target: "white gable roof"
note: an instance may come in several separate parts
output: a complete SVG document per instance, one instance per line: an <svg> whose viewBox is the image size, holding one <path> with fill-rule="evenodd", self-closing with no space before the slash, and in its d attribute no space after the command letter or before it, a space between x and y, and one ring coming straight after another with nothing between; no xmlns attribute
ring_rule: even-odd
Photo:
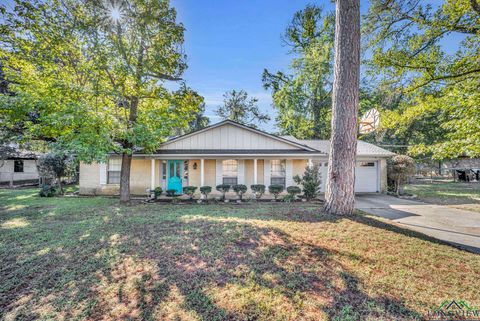
<svg viewBox="0 0 480 321"><path fill-rule="evenodd" d="M305 152L318 152L315 148L274 135L228 120L227 120L199 130L170 140L161 145L160 150L249 150L253 152L257 150L298 151Z"/></svg>

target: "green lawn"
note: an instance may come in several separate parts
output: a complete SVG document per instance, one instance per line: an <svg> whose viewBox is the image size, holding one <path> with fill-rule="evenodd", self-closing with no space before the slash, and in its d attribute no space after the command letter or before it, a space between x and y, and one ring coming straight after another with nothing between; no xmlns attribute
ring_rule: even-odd
<svg viewBox="0 0 480 321"><path fill-rule="evenodd" d="M420 200L430 203L445 205L452 205L452 206L480 212L480 183L477 182L473 183L451 182L434 182L433 183L417 184L412 184L405 187L405 192L417 195Z"/></svg>
<svg viewBox="0 0 480 321"><path fill-rule="evenodd" d="M120 206L114 198L37 198L35 189L10 191L0 189L0 320L141 320L405 320L420 319L428 309L438 306L445 300L463 300L476 307L480 306L479 288L480 262L479 256L437 242L420 234L408 231L371 217L342 218L321 214L317 204L303 204L187 205L143 204Z"/></svg>

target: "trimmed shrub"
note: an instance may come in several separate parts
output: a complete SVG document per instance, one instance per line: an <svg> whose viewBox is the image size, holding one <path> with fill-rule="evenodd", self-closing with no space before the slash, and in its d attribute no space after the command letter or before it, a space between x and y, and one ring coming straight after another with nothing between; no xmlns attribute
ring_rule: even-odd
<svg viewBox="0 0 480 321"><path fill-rule="evenodd" d="M295 195L291 194L288 194L283 197L283 201L288 203L293 202L297 199L296 198Z"/></svg>
<svg viewBox="0 0 480 321"><path fill-rule="evenodd" d="M412 176L415 172L415 164L414 160L410 157L405 155L397 155L387 160L387 171L388 181L390 182L394 192L398 195L403 194L403 188L407 181L408 177Z"/></svg>
<svg viewBox="0 0 480 321"><path fill-rule="evenodd" d="M261 198L263 194L264 194L266 189L265 185L261 184L255 184L250 186L254 194L256 199L257 199Z"/></svg>
<svg viewBox="0 0 480 321"><path fill-rule="evenodd" d="M53 197L56 193L56 188L50 185L43 185L40 190L39 195L41 197Z"/></svg>
<svg viewBox="0 0 480 321"><path fill-rule="evenodd" d="M242 184L237 184L239 185L233 185L232 189L238 196L241 201L242 199L243 194L247 191L247 186Z"/></svg>
<svg viewBox="0 0 480 321"><path fill-rule="evenodd" d="M286 190L287 190L288 194L292 197L292 200L295 200L297 195L301 193L301 189L297 186L288 186Z"/></svg>
<svg viewBox="0 0 480 321"><path fill-rule="evenodd" d="M275 185L270 185L268 188L269 192L274 195L275 200L277 200L278 196L284 189L283 185L279 185L273 184Z"/></svg>
<svg viewBox="0 0 480 321"><path fill-rule="evenodd" d="M188 195L191 200L193 199L193 196L195 192L197 189L197 187L195 186L185 186L183 189L183 193Z"/></svg>
<svg viewBox="0 0 480 321"><path fill-rule="evenodd" d="M169 197L174 197L178 195L176 195L177 191L178 190L173 189L170 189L166 190L166 195Z"/></svg>
<svg viewBox="0 0 480 321"><path fill-rule="evenodd" d="M222 193L222 200L225 200L226 198L226 194L230 189L231 185L227 184L221 184L216 186L216 190Z"/></svg>
<svg viewBox="0 0 480 321"><path fill-rule="evenodd" d="M210 186L203 186L201 187L200 188L200 193L204 195L206 200L208 199L208 194L211 193L212 189L212 187Z"/></svg>
<svg viewBox="0 0 480 321"><path fill-rule="evenodd" d="M154 192L154 196L156 200L161 194L162 194L163 190L161 187L156 187L153 192Z"/></svg>
<svg viewBox="0 0 480 321"><path fill-rule="evenodd" d="M302 185L304 195L307 200L310 200L315 198L319 195L321 186L321 174L319 170L319 165L315 165L311 167L307 166L304 173L302 177L298 175L294 176L294 181L298 184Z"/></svg>

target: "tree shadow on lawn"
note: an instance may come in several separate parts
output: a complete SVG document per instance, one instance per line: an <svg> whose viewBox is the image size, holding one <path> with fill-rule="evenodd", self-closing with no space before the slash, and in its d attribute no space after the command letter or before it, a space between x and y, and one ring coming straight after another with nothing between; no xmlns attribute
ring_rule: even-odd
<svg viewBox="0 0 480 321"><path fill-rule="evenodd" d="M353 273L347 270L333 258L332 252L294 239L280 229L269 227L259 227L245 222L227 221L212 217L190 217L180 216L174 219L138 222L134 214L128 213L121 215L115 213L106 218L98 216L68 222L67 220L49 221L33 240L26 241L28 229L15 231L10 237L9 249L2 241L0 276L2 280L0 300L0 310L10 317L20 320L63 318L67 319L116 320L138 319L193 320L252 320L263 319L308 320L329 319L333 320L379 318L400 320L417 318L418 314L396 300L366 295ZM321 216L314 218L318 222L325 220L335 221L337 217Z"/></svg>

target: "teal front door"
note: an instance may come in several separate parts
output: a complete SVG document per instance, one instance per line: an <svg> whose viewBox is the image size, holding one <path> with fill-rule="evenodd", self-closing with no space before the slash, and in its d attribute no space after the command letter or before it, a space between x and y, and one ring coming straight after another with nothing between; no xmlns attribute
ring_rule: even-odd
<svg viewBox="0 0 480 321"><path fill-rule="evenodd" d="M176 194L182 195L182 180L183 162L180 160L168 160L167 163L167 189L170 190L177 190Z"/></svg>

